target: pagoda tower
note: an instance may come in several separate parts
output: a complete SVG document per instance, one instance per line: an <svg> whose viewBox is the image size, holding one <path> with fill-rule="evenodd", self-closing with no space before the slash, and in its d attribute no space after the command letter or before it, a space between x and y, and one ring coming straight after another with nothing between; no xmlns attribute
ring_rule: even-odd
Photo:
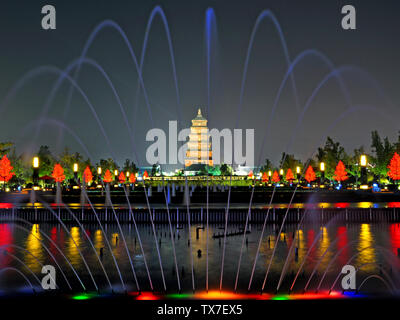
<svg viewBox="0 0 400 320"><path fill-rule="evenodd" d="M187 167L196 164L202 164L212 166L213 164L212 157L212 153L210 140L208 134L207 120L202 115L201 110L199 107L197 115L192 121L191 131L189 137L188 148L186 154L185 163L185 167Z"/></svg>

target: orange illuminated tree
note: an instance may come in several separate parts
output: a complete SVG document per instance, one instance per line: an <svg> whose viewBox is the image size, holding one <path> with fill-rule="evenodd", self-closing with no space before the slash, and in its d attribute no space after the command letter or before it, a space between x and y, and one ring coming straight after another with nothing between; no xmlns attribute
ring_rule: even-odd
<svg viewBox="0 0 400 320"><path fill-rule="evenodd" d="M254 176L253 171L251 170L248 175L248 176L251 180Z"/></svg>
<svg viewBox="0 0 400 320"><path fill-rule="evenodd" d="M16 173L12 172L13 166L12 167L10 161L6 155L4 155L0 161L0 182L1 180L4 184L4 189L6 184L15 174Z"/></svg>
<svg viewBox="0 0 400 320"><path fill-rule="evenodd" d="M275 170L273 173L272 178L272 182L276 183L280 182L280 178L278 172Z"/></svg>
<svg viewBox="0 0 400 320"><path fill-rule="evenodd" d="M312 167L313 166L308 166L308 167L305 174L305 179L308 183L312 183L311 182L316 180L316 176L314 171Z"/></svg>
<svg viewBox="0 0 400 320"><path fill-rule="evenodd" d="M388 172L388 176L395 181L400 180L400 155L396 152L395 152L388 166L389 170Z"/></svg>
<svg viewBox="0 0 400 320"><path fill-rule="evenodd" d="M143 179L147 179L149 176L147 170L145 170L143 174Z"/></svg>
<svg viewBox="0 0 400 320"><path fill-rule="evenodd" d="M136 182L136 178L135 174L131 174L129 177L129 182L132 184Z"/></svg>
<svg viewBox="0 0 400 320"><path fill-rule="evenodd" d="M340 160L337 165L334 174L333 179L339 182L340 183L343 181L347 180L350 177L348 177L346 169L344 163Z"/></svg>
<svg viewBox="0 0 400 320"><path fill-rule="evenodd" d="M93 178L93 175L91 171L89 166L87 166L84 171L83 173L83 177L84 183L87 183L85 184L92 182Z"/></svg>
<svg viewBox="0 0 400 320"><path fill-rule="evenodd" d="M290 182L290 183L294 180L294 176L292 171L290 168L287 170L286 177L285 176L286 180Z"/></svg>
<svg viewBox="0 0 400 320"><path fill-rule="evenodd" d="M264 172L262 176L262 181L263 183L267 183L269 179L269 178L266 172Z"/></svg>
<svg viewBox="0 0 400 320"><path fill-rule="evenodd" d="M123 171L121 171L119 175L118 179L120 183L125 183L126 179L126 177Z"/></svg>
<svg viewBox="0 0 400 320"><path fill-rule="evenodd" d="M56 197L55 201L57 204L61 204L62 202L61 188L61 184L65 179L64 170L61 165L57 163L57 164L54 165L52 175L57 185L56 186Z"/></svg>
<svg viewBox="0 0 400 320"><path fill-rule="evenodd" d="M60 183L64 181L65 179L64 170L61 165L57 163L57 164L54 165L52 175L50 175L54 178L55 182Z"/></svg>
<svg viewBox="0 0 400 320"><path fill-rule="evenodd" d="M113 180L113 178L111 173L109 169L107 169L104 175L103 180L104 182L109 183Z"/></svg>

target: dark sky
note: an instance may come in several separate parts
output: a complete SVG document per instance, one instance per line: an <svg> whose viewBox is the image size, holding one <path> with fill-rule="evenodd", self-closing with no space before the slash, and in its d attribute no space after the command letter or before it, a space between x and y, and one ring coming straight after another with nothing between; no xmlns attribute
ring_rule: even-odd
<svg viewBox="0 0 400 320"><path fill-rule="evenodd" d="M0 140L14 141L20 153L47 143L55 153L66 147L85 153L73 136L65 131L61 142L59 126L54 121L64 124L76 134L96 161L101 157L115 157L121 163L126 158L134 159L132 143L118 104L109 86L100 73L91 66L83 65L77 81L92 103L112 146L111 151L90 109L80 94L75 91L72 97L70 110L64 118L70 85L67 80L63 82L46 116L47 122L39 122L47 98L57 80L57 74L43 72L25 82L7 104L2 103L16 83L30 70L45 65L63 69L71 62L79 57L88 38L95 27L107 18L115 21L126 33L136 55L140 58L147 21L154 7L160 5L164 11L169 25L175 59L181 114L181 127L188 127L199 105L207 113L208 94L205 16L207 8L213 8L216 19L211 28L210 102L208 115L210 127L221 129L236 127L241 86L245 59L251 33L258 15L264 10L271 9L279 22L292 60L304 50L315 49L328 57L336 67L347 66L338 73L343 79L342 88L333 77L323 85L308 109L300 126L297 126L298 118L309 96L331 70L315 56L308 56L297 65L294 72L299 105L298 111L290 80L283 90L274 117L270 118L271 110L287 66L279 35L270 19L263 19L256 34L249 62L242 107L237 128L255 128L256 160L268 157L276 163L284 150L304 159L311 155L328 134L341 142L348 152L361 145L370 148L370 130L377 130L383 135L395 140L398 129L400 91L398 85L400 46L399 42L400 20L400 1L395 1L280 0L268 1L248 0L244 1L224 0L104 1L96 0L64 1L2 0L0 14L0 84L1 112ZM137 97L137 72L126 45L116 30L106 27L97 36L86 55L100 64L110 77L120 97L134 136L134 142L140 165L145 166L146 132L153 127L167 128L168 120L178 120L177 96L166 34L161 19L157 15L151 29L143 67L143 77L153 117L151 122L142 90ZM57 29L50 31L41 30L41 7L46 4L55 5L57 12ZM342 30L341 25L341 7L346 4L354 5L357 12L357 30ZM344 115L349 106L342 90L345 86L354 112ZM261 142L267 130L268 134L265 146L261 149ZM35 140L35 131L39 124L41 132Z"/></svg>

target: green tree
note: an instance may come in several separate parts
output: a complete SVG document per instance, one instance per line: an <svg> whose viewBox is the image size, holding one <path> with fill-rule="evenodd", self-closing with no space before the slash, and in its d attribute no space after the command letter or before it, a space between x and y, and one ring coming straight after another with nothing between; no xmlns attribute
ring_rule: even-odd
<svg viewBox="0 0 400 320"><path fill-rule="evenodd" d="M382 140L377 131L372 131L371 135L372 141L371 146L373 155L370 160L372 166L371 170L377 179L386 179L388 170L387 166L395 150L396 146L390 143L390 142L387 136Z"/></svg>
<svg viewBox="0 0 400 320"><path fill-rule="evenodd" d="M266 172L271 171L275 168L274 167L272 163L269 159L265 159L265 161L264 165L261 166L260 171L261 172Z"/></svg>
<svg viewBox="0 0 400 320"><path fill-rule="evenodd" d="M360 162L361 155L366 154L366 153L363 146L353 150L353 155L348 155L343 163L347 164L346 167L347 172L353 177L355 178L355 182L357 183L361 175L361 171Z"/></svg>
<svg viewBox="0 0 400 320"><path fill-rule="evenodd" d="M118 164L111 158L107 158L109 159L100 159L99 164L99 165L102 169L103 174L107 169L110 170L111 173L114 173L115 170L119 168Z"/></svg>
<svg viewBox="0 0 400 320"><path fill-rule="evenodd" d="M10 181L10 183L22 184L26 183L31 182L32 178L32 170L31 165L29 161L24 161L24 156L22 155L18 155L17 156L15 146L11 151L9 155L9 158L11 163L13 167L13 171L15 174Z"/></svg>
<svg viewBox="0 0 400 320"><path fill-rule="evenodd" d="M54 157L51 152L49 147L44 145L41 145L39 149L38 154L37 154L39 158L39 176L49 175L49 177L52 173L55 162L56 162Z"/></svg>
<svg viewBox="0 0 400 320"><path fill-rule="evenodd" d="M319 147L316 156L317 162L317 166L318 169L315 175L320 176L321 174L319 170L319 164L324 161L325 165L325 178L332 181L337 163L341 160L341 161L345 162L347 155L344 149L339 142L335 142L331 137L327 137L325 145L323 148Z"/></svg>
<svg viewBox="0 0 400 320"><path fill-rule="evenodd" d="M125 172L129 171L131 173L136 174L138 171L138 169L134 162L129 160L130 159L126 159L124 164L123 167L123 171Z"/></svg>
<svg viewBox="0 0 400 320"><path fill-rule="evenodd" d="M222 176L228 176L232 174L232 167L227 164L223 163L220 167L220 171Z"/></svg>
<svg viewBox="0 0 400 320"><path fill-rule="evenodd" d="M289 168L293 171L298 166L302 167L302 165L301 161L295 158L294 155L290 154L285 154L287 153L283 152L282 155L279 165L279 168L284 170L286 173Z"/></svg>

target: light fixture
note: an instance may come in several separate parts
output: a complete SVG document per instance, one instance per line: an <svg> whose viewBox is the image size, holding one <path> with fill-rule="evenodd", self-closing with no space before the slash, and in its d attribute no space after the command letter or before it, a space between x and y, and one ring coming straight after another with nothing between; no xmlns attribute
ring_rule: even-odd
<svg viewBox="0 0 400 320"><path fill-rule="evenodd" d="M320 170L321 172L325 171L325 164L326 163L322 162L320 164Z"/></svg>
<svg viewBox="0 0 400 320"><path fill-rule="evenodd" d="M38 168L39 166L39 156L38 158L37 156L33 158L33 168Z"/></svg>
<svg viewBox="0 0 400 320"><path fill-rule="evenodd" d="M73 172L76 173L78 172L78 163L74 163L73 166Z"/></svg>
<svg viewBox="0 0 400 320"><path fill-rule="evenodd" d="M361 155L360 158L360 165L364 167L367 165L367 156L365 155Z"/></svg>
<svg viewBox="0 0 400 320"><path fill-rule="evenodd" d="M100 167L98 167L97 170L98 175L101 175L102 171L102 168Z"/></svg>

